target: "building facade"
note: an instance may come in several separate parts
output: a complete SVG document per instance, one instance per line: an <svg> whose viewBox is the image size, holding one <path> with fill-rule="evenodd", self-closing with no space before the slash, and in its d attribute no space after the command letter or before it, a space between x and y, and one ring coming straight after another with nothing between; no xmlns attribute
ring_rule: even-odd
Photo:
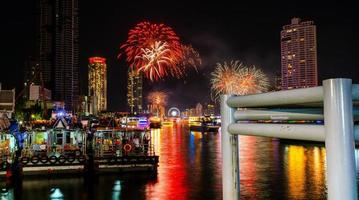
<svg viewBox="0 0 359 200"><path fill-rule="evenodd" d="M215 108L214 104L206 104L205 108L203 110L203 115L208 116L215 115Z"/></svg>
<svg viewBox="0 0 359 200"><path fill-rule="evenodd" d="M283 26L283 30L281 32L281 75L282 89L284 90L296 88L300 88L313 87L318 85L317 60L317 52L316 27L313 21L302 21L298 18L294 18L291 20L291 24Z"/></svg>
<svg viewBox="0 0 359 200"><path fill-rule="evenodd" d="M54 100L65 101L65 107L67 111L75 111L78 103L79 89L79 45L78 0L40 0L40 46L40 57L39 61L44 83L46 87L52 90Z"/></svg>
<svg viewBox="0 0 359 200"><path fill-rule="evenodd" d="M88 80L88 93L91 99L90 101L91 103L90 109L90 113L96 114L99 112L108 110L107 109L107 72L106 59L101 57L91 57L90 59L89 57Z"/></svg>
<svg viewBox="0 0 359 200"><path fill-rule="evenodd" d="M127 95L128 105L130 109L131 114L135 114L142 113L143 109L142 104L143 99L142 94L142 75L137 72L134 70L129 69L128 76L128 83L127 87L128 91Z"/></svg>
<svg viewBox="0 0 359 200"><path fill-rule="evenodd" d="M15 111L15 89L11 90L2 90L2 86L0 82L0 117L2 117L6 115L7 118L11 118Z"/></svg>

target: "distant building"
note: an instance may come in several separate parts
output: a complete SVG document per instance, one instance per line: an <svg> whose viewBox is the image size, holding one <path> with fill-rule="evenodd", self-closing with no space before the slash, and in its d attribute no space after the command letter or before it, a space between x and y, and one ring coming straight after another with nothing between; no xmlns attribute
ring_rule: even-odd
<svg viewBox="0 0 359 200"><path fill-rule="evenodd" d="M45 86L52 90L55 100L61 101L65 101L65 107L67 111L75 111L78 103L79 89L79 41L78 0L40 0L40 36L39 40L40 54L40 58L39 62Z"/></svg>
<svg viewBox="0 0 359 200"><path fill-rule="evenodd" d="M28 85L33 84L37 84L37 85L41 84L40 78L37 73L40 69L39 67L39 63L37 59L33 57L29 56L26 60L25 62L24 73L24 81L23 81L25 86Z"/></svg>
<svg viewBox="0 0 359 200"><path fill-rule="evenodd" d="M189 108L185 109L185 110L181 112L181 117L184 118L188 118L190 115L190 109Z"/></svg>
<svg viewBox="0 0 359 200"><path fill-rule="evenodd" d="M197 104L195 110L195 115L193 116L202 116L203 114L203 108L202 104L198 103Z"/></svg>
<svg viewBox="0 0 359 200"><path fill-rule="evenodd" d="M302 21L298 18L294 18L291 20L291 24L283 26L283 30L281 32L281 68L282 89L286 90L287 89L313 87L318 85L317 70L317 52L316 27L313 21Z"/></svg>
<svg viewBox="0 0 359 200"><path fill-rule="evenodd" d="M38 85L33 85L32 83L29 88L29 100L33 101L42 100L51 100L51 91Z"/></svg>
<svg viewBox="0 0 359 200"><path fill-rule="evenodd" d="M203 110L203 115L209 116L210 115L215 115L215 108L213 104L207 104Z"/></svg>
<svg viewBox="0 0 359 200"><path fill-rule="evenodd" d="M161 118L165 117L166 113L165 112L165 106L156 104L150 104L149 103L148 108L149 113L153 114L153 115Z"/></svg>
<svg viewBox="0 0 359 200"><path fill-rule="evenodd" d="M201 116L199 115L198 114L198 113L196 109L197 108L190 108L189 111L189 117L194 116Z"/></svg>
<svg viewBox="0 0 359 200"><path fill-rule="evenodd" d="M128 83L127 87L128 91L127 96L128 105L132 114L135 114L142 113L143 109L142 104L143 99L142 94L142 75L137 72L134 70L129 69L128 76Z"/></svg>
<svg viewBox="0 0 359 200"><path fill-rule="evenodd" d="M2 90L2 87L0 82L0 116L6 115L9 118L11 118L14 113L15 109L15 89L11 90Z"/></svg>
<svg viewBox="0 0 359 200"><path fill-rule="evenodd" d="M88 92L91 99L90 104L91 104L91 108L90 113L96 114L99 112L107 110L107 71L106 60L105 58L97 57L91 57L92 58L89 58L88 83Z"/></svg>
<svg viewBox="0 0 359 200"><path fill-rule="evenodd" d="M282 80L281 73L276 73L274 79L274 90L277 91L282 90Z"/></svg>
<svg viewBox="0 0 359 200"><path fill-rule="evenodd" d="M24 86L24 91L23 95L24 99L28 99L29 97L29 86L33 84L40 85L41 83L41 78L39 73L40 71L39 63L37 59L33 57L29 56L26 60L25 62L24 71L24 78L23 82Z"/></svg>
<svg viewBox="0 0 359 200"><path fill-rule="evenodd" d="M79 97L80 106L79 104L79 110L78 112L86 116L88 116L89 115L91 110L92 110L91 106L92 106L90 102L90 98L89 96L81 95Z"/></svg>

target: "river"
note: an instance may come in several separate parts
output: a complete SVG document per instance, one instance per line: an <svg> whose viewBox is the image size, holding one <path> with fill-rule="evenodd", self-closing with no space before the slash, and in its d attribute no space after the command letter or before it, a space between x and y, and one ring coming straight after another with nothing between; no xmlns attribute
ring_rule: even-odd
<svg viewBox="0 0 359 200"><path fill-rule="evenodd" d="M151 129L152 141L155 146L156 154L160 156L160 161L157 176L141 173L132 173L120 175L103 175L89 178L77 177L35 178L25 178L14 187L6 187L6 183L1 183L1 199L27 199L31 200L52 199L137 199L146 199L161 200L174 199L178 200L191 199L222 199L221 166L221 135L217 133L210 133L190 132L187 126L179 124L174 126L167 126L160 129ZM282 140L258 137L240 136L240 185L241 199L326 199L325 151L324 144ZM356 148L356 156L357 164L359 152ZM357 175L359 170L357 166Z"/></svg>

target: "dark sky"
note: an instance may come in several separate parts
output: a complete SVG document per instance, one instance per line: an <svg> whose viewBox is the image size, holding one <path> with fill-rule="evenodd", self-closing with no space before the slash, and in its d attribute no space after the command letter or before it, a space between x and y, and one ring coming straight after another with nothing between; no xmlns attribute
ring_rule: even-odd
<svg viewBox="0 0 359 200"><path fill-rule="evenodd" d="M358 52L358 39L357 24L354 20L357 14L356 6L352 4L329 3L314 5L315 1L292 4L287 3L291 1L278 2L264 5L260 1L252 3L233 3L217 0L213 3L174 1L159 2L153 1L130 3L123 1L90 1L80 0L80 65L83 91L86 92L86 78L87 58L91 56L102 56L108 59L108 102L110 110L126 110L126 65L124 61L117 59L120 44L126 40L128 31L139 22L146 20L156 23L164 23L172 27L184 44L191 44L200 53L203 63L198 74L193 72L183 79L177 80L167 80L154 84L146 81L145 86L146 90L163 89L170 93L169 106L177 106L181 108L193 106L198 102L208 102L210 98L209 81L210 73L218 62L228 61L238 59L249 65L253 64L261 68L272 78L274 73L280 70L280 31L283 25L289 24L292 17L298 17L304 20L313 20L317 26L318 66L320 81L327 78L338 77L352 78L354 82L359 83L359 69L358 60L353 58ZM2 3L1 17L2 21L1 64L0 80L5 88L20 87L23 74L24 62L27 56L38 54L36 46L36 39L38 32L35 4L33 1L14 1Z"/></svg>

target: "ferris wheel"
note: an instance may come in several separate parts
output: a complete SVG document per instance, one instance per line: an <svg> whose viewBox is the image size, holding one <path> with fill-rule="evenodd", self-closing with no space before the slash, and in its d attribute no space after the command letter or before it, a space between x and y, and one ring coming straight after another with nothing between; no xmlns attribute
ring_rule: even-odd
<svg viewBox="0 0 359 200"><path fill-rule="evenodd" d="M180 117L180 110L176 107L171 107L168 111L168 116L171 117Z"/></svg>

